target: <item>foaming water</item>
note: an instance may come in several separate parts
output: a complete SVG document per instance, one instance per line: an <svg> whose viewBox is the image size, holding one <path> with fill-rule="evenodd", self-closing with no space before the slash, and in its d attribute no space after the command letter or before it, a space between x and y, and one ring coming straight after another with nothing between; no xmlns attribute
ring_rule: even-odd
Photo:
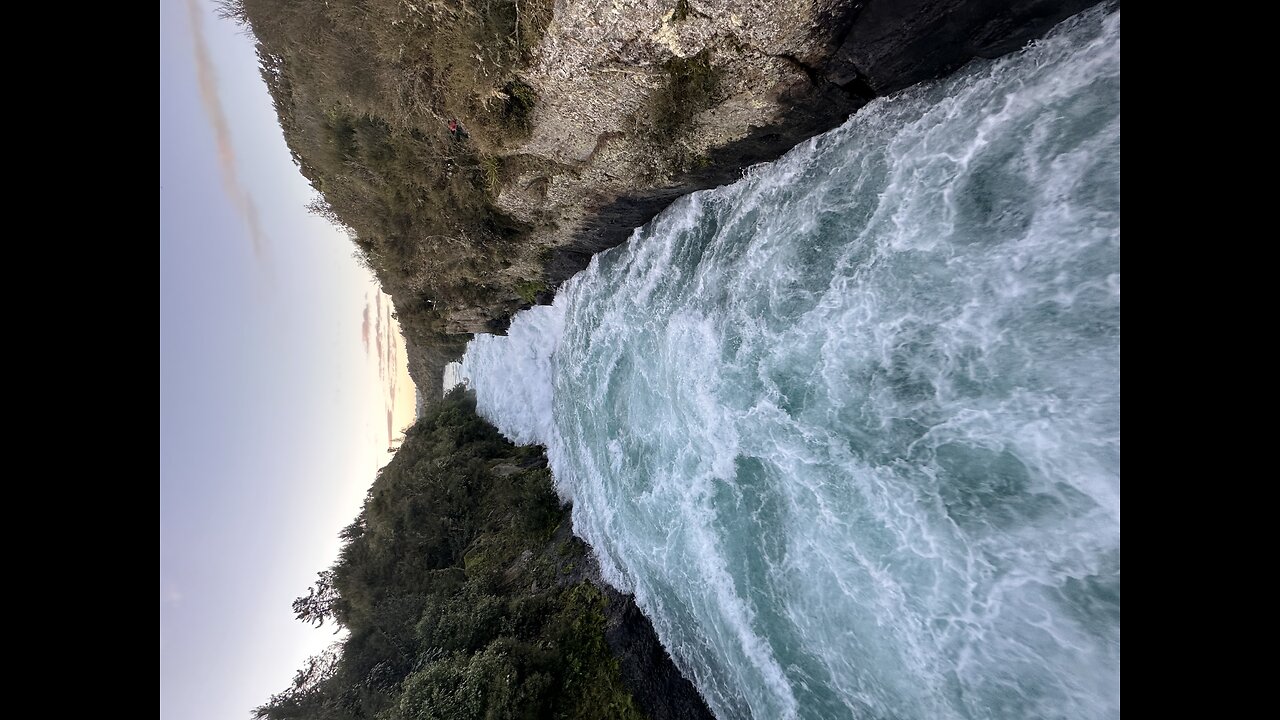
<svg viewBox="0 0 1280 720"><path fill-rule="evenodd" d="M462 362L483 414L515 441L546 444L560 494L573 504L574 530L592 544L611 583L634 594L669 650L720 718L1114 718L1119 716L1120 489L1119 14L1095 10L1073 19L1023 53L969 67L948 80L875 101L840 127L749 173L741 182L681 199L621 247L598 256L548 305L517 315L508 337L477 337Z"/></svg>

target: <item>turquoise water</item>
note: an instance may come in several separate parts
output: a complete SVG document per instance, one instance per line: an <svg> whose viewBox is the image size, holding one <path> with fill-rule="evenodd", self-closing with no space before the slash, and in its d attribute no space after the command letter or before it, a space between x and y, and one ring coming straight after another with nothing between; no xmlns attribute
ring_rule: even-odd
<svg viewBox="0 0 1280 720"><path fill-rule="evenodd" d="M685 197L568 283L553 304L518 315L507 337L478 336L461 368L479 396L481 412L514 440L547 445L559 493L573 504L574 529L594 547L610 583L634 593L668 649L720 718L1117 718L1120 699L1120 16L1096 10L1069 21L1023 53L970 66L944 81L876 101L836 130L802 144L776 163L753 168L737 184Z"/></svg>

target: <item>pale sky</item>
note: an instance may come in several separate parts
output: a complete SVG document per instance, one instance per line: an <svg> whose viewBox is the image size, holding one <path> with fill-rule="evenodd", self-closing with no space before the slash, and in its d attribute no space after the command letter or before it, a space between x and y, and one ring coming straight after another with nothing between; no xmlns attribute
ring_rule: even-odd
<svg viewBox="0 0 1280 720"><path fill-rule="evenodd" d="M160 418L160 651L162 720L247 720L252 709L286 687L304 660L335 639L329 628L313 629L293 619L290 605L337 556L339 530L353 519L378 468L388 461L388 426L396 436L413 420L413 387L405 370L403 342L389 315L390 303L352 256L354 246L344 235L304 210L314 193L292 163L256 65L251 39L237 26L215 17L207 1L162 0L160 10Z"/></svg>

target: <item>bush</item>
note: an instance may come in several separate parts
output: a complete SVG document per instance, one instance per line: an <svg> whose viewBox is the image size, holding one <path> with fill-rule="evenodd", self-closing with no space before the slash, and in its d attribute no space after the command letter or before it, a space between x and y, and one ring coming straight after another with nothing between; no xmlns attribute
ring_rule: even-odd
<svg viewBox="0 0 1280 720"><path fill-rule="evenodd" d="M503 119L506 127L521 134L527 134L531 126L533 111L537 101L537 97L532 87L519 80L513 80L504 87L504 93L508 99L504 102Z"/></svg>
<svg viewBox="0 0 1280 720"><path fill-rule="evenodd" d="M537 303L537 296L548 288L543 281L525 281L516 286L516 291L520 298L526 303L531 305Z"/></svg>
<svg viewBox="0 0 1280 720"><path fill-rule="evenodd" d="M721 73L710 64L710 50L704 50L689 58L673 57L663 65L667 76L665 84L651 96L650 103L653 131L657 139L668 142L686 127L697 113L713 104L720 81Z"/></svg>

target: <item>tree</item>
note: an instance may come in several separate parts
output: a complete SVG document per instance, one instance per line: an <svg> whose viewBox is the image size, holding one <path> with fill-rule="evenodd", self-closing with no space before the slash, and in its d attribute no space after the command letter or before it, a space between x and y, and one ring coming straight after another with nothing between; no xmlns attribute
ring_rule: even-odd
<svg viewBox="0 0 1280 720"><path fill-rule="evenodd" d="M310 589L308 596L296 598L292 606L297 618L302 621L313 624L317 627L322 626L325 619L332 619L336 621L336 609L341 598L335 582L336 577L333 568L319 573L317 581Z"/></svg>

